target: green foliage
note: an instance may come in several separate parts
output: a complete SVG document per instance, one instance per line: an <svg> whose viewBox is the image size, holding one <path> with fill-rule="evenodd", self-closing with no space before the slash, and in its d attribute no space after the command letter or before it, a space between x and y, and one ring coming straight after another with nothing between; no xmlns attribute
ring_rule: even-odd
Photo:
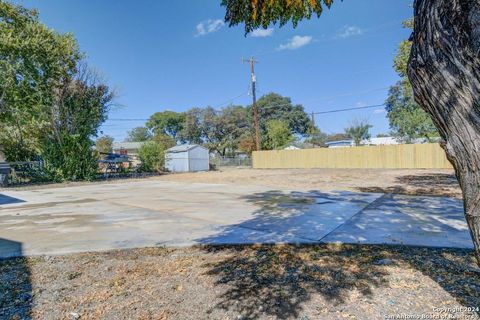
<svg viewBox="0 0 480 320"><path fill-rule="evenodd" d="M267 123L271 120L280 120L286 123L293 134L297 134L304 135L308 133L312 126L310 118L304 110L303 105L293 105L290 98L281 96L281 95L274 93L270 93L264 96L263 96L257 101L257 105L262 133L262 135L265 134L267 127ZM252 115L251 108L249 108L248 114Z"/></svg>
<svg viewBox="0 0 480 320"><path fill-rule="evenodd" d="M281 149L285 147L289 144L294 141L294 138L287 122L280 120L275 119L267 122L266 126L267 128L265 138L262 142L264 149Z"/></svg>
<svg viewBox="0 0 480 320"><path fill-rule="evenodd" d="M391 135L389 134L384 133L380 133L376 135L377 138L388 137Z"/></svg>
<svg viewBox="0 0 480 320"><path fill-rule="evenodd" d="M170 111L158 112L151 116L147 123L147 127L162 134L167 134L174 138L176 142L185 143L201 144L211 150L215 151L223 156L232 155L238 150L251 153L251 139L254 135L252 110L251 106L246 107L232 105L217 111L213 107L199 108L193 108L184 113L178 113ZM306 136L312 127L310 119L301 105L293 105L290 98L273 93L260 98L257 102L259 113L261 132L262 137L267 135L267 123L272 120L278 120L286 124L291 134Z"/></svg>
<svg viewBox="0 0 480 320"><path fill-rule="evenodd" d="M114 139L110 136L106 135L98 138L97 139L95 143L95 148L98 152L103 153L110 153L112 152L113 144Z"/></svg>
<svg viewBox="0 0 480 320"><path fill-rule="evenodd" d="M146 124L147 128L151 130L156 134L163 134L168 135L176 139L178 134L180 133L183 128L185 120L185 114L172 111L165 111L161 112L158 112L152 115Z"/></svg>
<svg viewBox="0 0 480 320"><path fill-rule="evenodd" d="M97 135L99 126L105 121L113 95L107 86L98 81L94 74L85 68L79 68L78 73L67 83L57 91L56 102L52 109L52 123L50 129L41 140L42 151L41 156L49 173L53 180L78 180L85 179L90 180L94 178L98 167L97 162L97 157L92 151L94 144L91 138Z"/></svg>
<svg viewBox="0 0 480 320"><path fill-rule="evenodd" d="M37 12L0 0L0 118L0 143L4 144L7 159L11 161L42 159L44 165L46 178L57 181L64 180L90 179L94 177L97 169L96 156L92 151L93 145L92 138L96 136L100 125L105 120L113 95L107 86L99 82L93 73L80 63L82 57L75 39L69 34L60 34L39 22Z"/></svg>
<svg viewBox="0 0 480 320"><path fill-rule="evenodd" d="M226 7L226 11L225 20L232 26L245 23L245 34L259 28L267 28L270 24L279 22L280 26L284 25L291 20L295 28L302 19L309 19L314 15L318 17L320 16L325 6L329 8L334 0L319 0L299 1L277 0L222 0L221 4Z"/></svg>
<svg viewBox="0 0 480 320"><path fill-rule="evenodd" d="M148 128L141 126L142 127L138 127L131 129L133 130L128 131L126 140L124 141L131 142L142 142L146 141L151 140L153 136L149 130Z"/></svg>
<svg viewBox="0 0 480 320"><path fill-rule="evenodd" d="M407 76L408 61L411 49L411 42L407 40L401 42L397 51L397 55L394 59L394 68L401 78L401 80L391 87L389 93L386 103L387 117L389 118L390 126L394 135L406 142L409 143L418 138L426 138L429 142L432 137L439 135L430 117L414 100L412 88ZM404 22L405 28L413 28L413 18Z"/></svg>
<svg viewBox="0 0 480 320"><path fill-rule="evenodd" d="M56 90L76 72L77 61L81 58L76 41L70 34L63 35L55 32L39 22L37 12L0 0L0 116L3 120L0 124L0 143L5 144L5 150L8 161L29 160L41 150L41 139L49 129L50 119L50 108L54 103Z"/></svg>
<svg viewBox="0 0 480 320"><path fill-rule="evenodd" d="M305 139L305 143L307 143L311 144L315 147L325 147L328 139L328 135L320 130L320 129L316 127L313 127L309 129L309 130L307 138Z"/></svg>
<svg viewBox="0 0 480 320"><path fill-rule="evenodd" d="M156 134L151 140L161 145L165 149L167 149L176 145L176 141L170 136L162 134Z"/></svg>
<svg viewBox="0 0 480 320"><path fill-rule="evenodd" d="M165 144L155 141L147 141L140 147L139 151L139 157L142 162L141 167L143 171L152 172L158 172L163 171L164 167L165 159L165 151L166 149Z"/></svg>
<svg viewBox="0 0 480 320"><path fill-rule="evenodd" d="M43 150L42 157L44 160L44 172L47 180L50 181L60 182L66 180L93 180L96 175L98 166L97 163L97 155L92 151L93 143L90 139L86 139L79 134L69 134L61 133L60 137L62 141L60 145L52 139L47 139L43 144Z"/></svg>
<svg viewBox="0 0 480 320"><path fill-rule="evenodd" d="M362 140L365 140L370 138L371 136L369 132L369 130L372 126L365 121L355 120L354 119L349 127L345 129L345 133L352 139L354 140L356 146L360 145Z"/></svg>
<svg viewBox="0 0 480 320"><path fill-rule="evenodd" d="M205 109L203 115L203 120L201 124L202 134L206 145L210 150L214 150L224 156L229 152L232 153L237 149L240 138L244 133L250 130L250 125L247 114L247 110L240 106L231 106L218 111L216 111L210 107Z"/></svg>
<svg viewBox="0 0 480 320"><path fill-rule="evenodd" d="M438 132L428 114L415 103L413 96L413 92L409 83L400 81L396 85L391 87L390 89L388 98L386 102L387 117L389 118L390 126L394 135L409 143L418 138L426 138L429 142L432 137L438 136Z"/></svg>
<svg viewBox="0 0 480 320"><path fill-rule="evenodd" d="M203 133L202 125L203 109L199 108L192 108L185 113L185 121L182 130L180 134L180 140L188 142L192 144L201 144L203 141L202 137Z"/></svg>

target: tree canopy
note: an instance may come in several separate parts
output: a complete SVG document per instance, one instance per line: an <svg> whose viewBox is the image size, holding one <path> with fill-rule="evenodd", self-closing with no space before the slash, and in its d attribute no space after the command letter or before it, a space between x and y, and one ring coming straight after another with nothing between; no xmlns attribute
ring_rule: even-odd
<svg viewBox="0 0 480 320"><path fill-rule="evenodd" d="M41 151L40 140L45 134L51 121L49 109L53 104L55 99L55 90L76 72L77 63L81 57L76 41L71 34L59 34L38 21L38 12L0 0L0 116L2 120L0 124L0 143L4 144L7 159L14 160L28 160Z"/></svg>
<svg viewBox="0 0 480 320"><path fill-rule="evenodd" d="M96 159L92 151L93 143L92 139L97 135L99 126L106 118L113 94L105 84L81 62L83 56L74 37L70 34L60 34L49 28L39 21L37 12L0 0L0 118L0 143L4 145L7 161L27 161L41 158L44 163L46 172L52 180L75 179L84 179L94 177L96 170Z"/></svg>
<svg viewBox="0 0 480 320"><path fill-rule="evenodd" d="M232 26L237 25L241 23L245 23L245 33L248 33L258 28L266 28L271 24L279 23L280 27L291 21L295 28L299 21L315 16L319 17L325 8L329 8L334 0L314 0L302 1L280 0L222 0L221 4L226 8L225 20Z"/></svg>
<svg viewBox="0 0 480 320"><path fill-rule="evenodd" d="M177 143L192 143L201 144L223 156L232 155L237 151L242 151L250 154L252 151L253 123L252 110L251 106L231 105L219 110L209 107L202 108L196 107L182 113L170 111L158 112L152 115L146 125L155 133L155 137L159 134L171 136ZM292 104L291 99L275 93L271 93L262 97L257 101L262 135L268 138L268 123L274 120L282 123L282 126L286 126L290 135L307 136L312 128L311 121L301 105ZM276 148L271 143L263 143L263 148L269 149Z"/></svg>
<svg viewBox="0 0 480 320"><path fill-rule="evenodd" d="M95 142L95 146L97 151L101 153L108 153L112 152L113 144L114 139L110 136L106 135L106 136L99 137Z"/></svg>
<svg viewBox="0 0 480 320"><path fill-rule="evenodd" d="M257 105L260 122L260 126L263 136L267 130L267 123L272 120L280 120L285 122L291 130L293 134L305 135L308 133L312 126L311 120L304 110L303 106L298 104L294 105L289 97L284 97L275 93L270 93L263 96L257 101ZM249 115L253 114L249 110Z"/></svg>
<svg viewBox="0 0 480 320"><path fill-rule="evenodd" d="M146 141L151 140L153 136L152 134L147 127L140 126L142 127L136 127L127 132L127 137L124 141L131 142L142 142Z"/></svg>
<svg viewBox="0 0 480 320"><path fill-rule="evenodd" d="M156 134L165 134L170 136L176 140L177 136L183 128L183 126L185 119L185 114L172 111L155 112L146 123L146 127L151 130Z"/></svg>
<svg viewBox="0 0 480 320"><path fill-rule="evenodd" d="M266 149L281 149L285 147L290 143L294 141L294 138L290 129L289 125L284 121L276 119L267 122L266 126L267 128L265 138L262 142Z"/></svg>
<svg viewBox="0 0 480 320"><path fill-rule="evenodd" d="M353 140L354 140L356 146L360 146L363 139L364 140L369 139L371 136L368 130L372 127L367 121L363 120L359 120L355 119L357 120L353 120L349 127L345 129L345 133Z"/></svg>

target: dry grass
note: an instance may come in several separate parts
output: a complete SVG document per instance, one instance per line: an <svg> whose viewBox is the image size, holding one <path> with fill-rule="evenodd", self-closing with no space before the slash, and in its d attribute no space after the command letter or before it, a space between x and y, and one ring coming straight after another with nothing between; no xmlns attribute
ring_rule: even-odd
<svg viewBox="0 0 480 320"><path fill-rule="evenodd" d="M72 319L71 313L77 313L81 319L383 319L384 314L438 314L432 307L478 307L480 303L480 274L475 271L473 253L467 250L410 248L405 247L334 245L296 246L270 246L205 247L182 249L150 248L52 257L20 258L0 261L0 319ZM467 312L458 312L457 316L461 319ZM479 319L475 312L470 319Z"/></svg>

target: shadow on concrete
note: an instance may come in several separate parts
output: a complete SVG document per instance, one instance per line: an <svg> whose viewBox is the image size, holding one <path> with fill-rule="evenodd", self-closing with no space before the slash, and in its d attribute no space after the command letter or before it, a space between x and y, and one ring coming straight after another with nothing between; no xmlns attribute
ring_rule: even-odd
<svg viewBox="0 0 480 320"><path fill-rule="evenodd" d="M229 225L213 236L194 240L198 243L205 244L234 244L257 243L309 243L316 242L360 211L379 196L365 193L357 193L344 191L325 193L314 191L285 193L281 191L273 190L240 197L241 200L255 205L258 209L253 212L253 218L249 219L238 224Z"/></svg>
<svg viewBox="0 0 480 320"><path fill-rule="evenodd" d="M21 199L16 198L2 194L0 194L0 205L14 204L17 203L24 203L25 201Z"/></svg>
<svg viewBox="0 0 480 320"><path fill-rule="evenodd" d="M227 253L227 257L214 263L205 263L206 274L216 278L216 285L226 285L227 289L214 309L232 310L241 314L243 319L255 319L263 315L271 316L281 319L300 317L303 304L318 294L332 305L340 306L347 302L348 295L354 291L368 298L372 296L374 288L389 286L387 269L379 262L383 259L390 259L396 263L412 266L435 281L462 305L470 307L477 306L480 301L480 274L470 270L468 266L473 266L473 251L466 249L425 248L408 246L308 244L299 234L299 222L308 226L310 231L323 230L322 223L312 217L311 206L344 202L356 204L371 203L371 195L347 193L326 194L314 191L308 192L294 192L287 194L277 191L271 191L248 196L244 199L259 206L253 218L234 226L228 226L217 234L196 241L200 243L209 245L204 248L210 253ZM304 243L301 245L223 245L241 243L268 243L269 238L273 242ZM425 209L425 204L417 203L409 207L413 210L420 208ZM276 232L268 231L269 226L283 226ZM406 222L395 217L394 225L402 225ZM412 216L421 223L425 223L422 216ZM444 274L450 274L454 281L446 281ZM470 285L478 288L477 293L471 290ZM446 233L450 229L447 222ZM471 264L464 264L467 259ZM341 215L342 211L334 213Z"/></svg>
<svg viewBox="0 0 480 320"><path fill-rule="evenodd" d="M414 195L426 195L449 196L461 197L461 190L457 179L454 174L438 173L430 174L405 175L396 178L397 185L386 187L358 187L357 189L361 192L388 193Z"/></svg>
<svg viewBox="0 0 480 320"><path fill-rule="evenodd" d="M22 243L2 238L0 238L0 252L7 252L14 257L4 259L0 258L0 319L31 319L32 292L31 277L31 273L26 258L22 257Z"/></svg>
<svg viewBox="0 0 480 320"><path fill-rule="evenodd" d="M323 239L327 242L359 243L372 244L394 244L437 247L474 248L463 213L463 204L461 200L452 198L425 196L415 196L391 194L387 194L370 205L358 215L354 216L351 220Z"/></svg>

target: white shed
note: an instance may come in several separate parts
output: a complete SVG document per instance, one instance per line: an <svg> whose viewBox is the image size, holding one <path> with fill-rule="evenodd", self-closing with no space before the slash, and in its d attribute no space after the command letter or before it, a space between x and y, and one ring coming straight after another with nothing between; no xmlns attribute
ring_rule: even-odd
<svg viewBox="0 0 480 320"><path fill-rule="evenodd" d="M209 171L209 150L199 145L190 145L182 145L176 146L166 150L165 157L165 166L168 171L175 172L184 172Z"/></svg>

